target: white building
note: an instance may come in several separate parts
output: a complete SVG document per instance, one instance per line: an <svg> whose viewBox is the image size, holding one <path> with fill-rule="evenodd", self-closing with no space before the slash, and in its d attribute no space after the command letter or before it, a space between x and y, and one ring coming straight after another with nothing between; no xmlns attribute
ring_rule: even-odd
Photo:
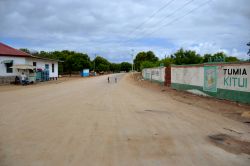
<svg viewBox="0 0 250 166"><path fill-rule="evenodd" d="M0 42L0 75L1 81L0 79L0 84L3 83L11 82L15 76L20 76L22 72L25 72L25 74L29 74L28 71L33 71L31 70L37 71L35 69L45 70L45 69L49 71L49 78L58 78L58 60L54 60L45 58L38 57L13 48L4 44Z"/></svg>

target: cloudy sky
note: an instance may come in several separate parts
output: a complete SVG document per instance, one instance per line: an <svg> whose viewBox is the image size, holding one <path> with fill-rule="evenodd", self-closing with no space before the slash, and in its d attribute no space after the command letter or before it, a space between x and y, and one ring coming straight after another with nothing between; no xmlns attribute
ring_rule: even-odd
<svg viewBox="0 0 250 166"><path fill-rule="evenodd" d="M229 55L233 55L242 58L247 58L247 54L248 49L245 43L250 42L250 12L249 8L250 4L250 0L142 0L110 0L106 1L100 0L0 0L0 41L17 48L26 48L39 51L41 50L50 51L67 49L87 53L93 58L95 53L102 56L113 62L131 61L132 48L135 52L153 50L157 56L161 58L174 52L180 48L196 50L200 54L223 51Z"/></svg>

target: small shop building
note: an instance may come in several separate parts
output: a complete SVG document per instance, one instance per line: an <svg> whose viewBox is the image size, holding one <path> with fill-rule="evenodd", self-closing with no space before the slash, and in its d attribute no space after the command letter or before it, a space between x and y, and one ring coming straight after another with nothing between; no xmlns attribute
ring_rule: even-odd
<svg viewBox="0 0 250 166"><path fill-rule="evenodd" d="M11 47L7 45L0 42L0 84L4 84L14 82L16 77L20 77L23 72L26 75L29 82L45 81L58 78L58 60L49 59L31 55L27 53Z"/></svg>

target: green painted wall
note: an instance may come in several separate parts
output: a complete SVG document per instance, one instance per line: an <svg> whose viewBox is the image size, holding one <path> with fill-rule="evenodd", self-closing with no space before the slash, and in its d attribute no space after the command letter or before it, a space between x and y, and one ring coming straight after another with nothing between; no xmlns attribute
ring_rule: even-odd
<svg viewBox="0 0 250 166"><path fill-rule="evenodd" d="M209 95L220 99L224 99L228 100L235 101L243 103L247 103L250 104L250 92L237 91L233 90L219 89L218 87L217 92L211 92L203 91L203 87L199 86L188 85L186 84L171 83L171 87L174 89L181 90L187 90L196 89L201 91Z"/></svg>

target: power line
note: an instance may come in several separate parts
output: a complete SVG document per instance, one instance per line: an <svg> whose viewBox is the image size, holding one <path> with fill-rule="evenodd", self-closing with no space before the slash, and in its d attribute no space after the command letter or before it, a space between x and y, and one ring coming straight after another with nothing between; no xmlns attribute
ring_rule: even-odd
<svg viewBox="0 0 250 166"><path fill-rule="evenodd" d="M190 0L185 3L180 7L175 10L159 21L155 24L153 25L156 26L161 22L164 21L168 18L172 16L179 11L187 6L195 0ZM128 42L134 39L129 39L124 42ZM145 29L144 31L141 32L144 33L145 33ZM136 40L136 37L135 38Z"/></svg>
<svg viewBox="0 0 250 166"><path fill-rule="evenodd" d="M194 12L194 11L199 9L207 4L211 2L211 0L209 0L205 2L192 9L183 15L174 19L166 24L165 24L162 26L156 29L148 34L146 35L151 35L157 31L163 28L164 27L165 27L174 23L174 22L178 22L176 21L180 20L190 14Z"/></svg>
<svg viewBox="0 0 250 166"><path fill-rule="evenodd" d="M157 28L151 32L142 36L136 39L140 39L146 36L152 35L152 34L166 26L173 24L173 23L178 21L190 14L194 12L195 10L199 9L203 6L204 6L212 1L210 0L209 0L205 2L192 9L183 15L181 15L181 16L174 19L170 21L166 24L163 25L158 28ZM133 40L131 39L129 40L127 41L129 41ZM162 21L165 20L164 18Z"/></svg>
<svg viewBox="0 0 250 166"><path fill-rule="evenodd" d="M136 25L135 29L129 32L128 35L132 34L141 27L147 23L158 13L167 7L173 2L176 0L171 0L169 1L157 10L151 14L148 18L149 19L147 19L137 26Z"/></svg>

